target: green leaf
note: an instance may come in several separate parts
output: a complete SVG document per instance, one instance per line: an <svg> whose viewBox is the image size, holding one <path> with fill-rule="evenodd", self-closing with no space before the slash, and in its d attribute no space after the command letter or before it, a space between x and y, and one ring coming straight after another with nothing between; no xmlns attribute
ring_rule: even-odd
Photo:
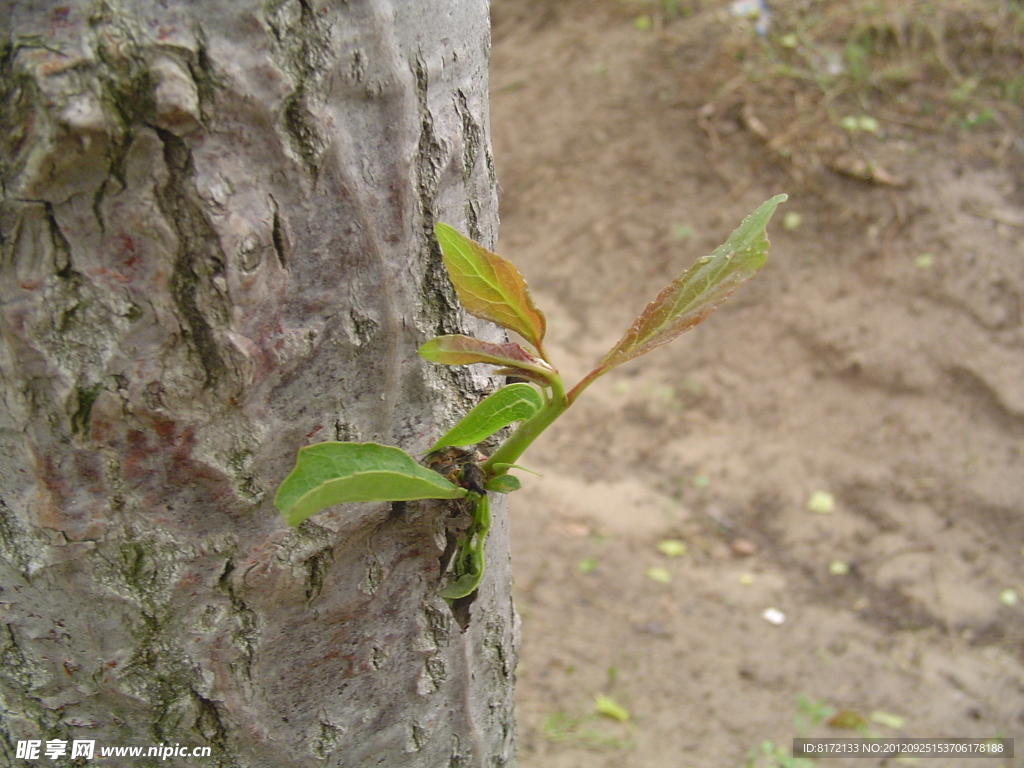
<svg viewBox="0 0 1024 768"><path fill-rule="evenodd" d="M523 466L517 464L505 463L499 463L501 462L493 464L493 469L497 472L505 472L510 469L516 469L524 471L537 476L540 477L544 476L540 473Z"/></svg>
<svg viewBox="0 0 1024 768"><path fill-rule="evenodd" d="M480 442L504 427L514 422L530 418L542 407L543 401L538 391L529 384L517 383L501 388L487 397L479 403L450 430L435 443L431 450L436 450L445 446L465 446Z"/></svg>
<svg viewBox="0 0 1024 768"><path fill-rule="evenodd" d="M438 223L435 227L435 232L442 250L444 264L461 303L470 314L514 331L539 348L545 333L546 323L543 313L534 304L525 280L511 263L474 242L446 224Z"/></svg>
<svg viewBox="0 0 1024 768"><path fill-rule="evenodd" d="M499 475L488 480L484 486L486 490L499 493L506 494L513 492L521 488L521 484L518 478L512 475L505 474Z"/></svg>
<svg viewBox="0 0 1024 768"><path fill-rule="evenodd" d="M324 442L299 449L295 467L278 488L274 503L289 525L298 525L310 516L328 507L344 502L397 501L433 498L444 499L463 498L468 491L453 484L439 474L418 464L413 458L400 449L373 443Z"/></svg>
<svg viewBox="0 0 1024 768"><path fill-rule="evenodd" d="M491 522L488 495L476 496L473 511L473 519L469 529L457 544L457 550L452 559L450 583L438 591L441 597L450 600L466 597L477 589L485 570L485 561L484 546Z"/></svg>
<svg viewBox="0 0 1024 768"><path fill-rule="evenodd" d="M423 358L431 362L448 365L460 365L482 363L503 366L502 371L508 375L519 375L548 385L555 372L546 362L532 355L520 345L513 342L498 344L456 334L436 337L421 345L418 352Z"/></svg>
<svg viewBox="0 0 1024 768"><path fill-rule="evenodd" d="M645 353L673 339L701 322L730 295L739 284L753 276L766 260L768 245L765 228L778 204L786 199L787 195L777 195L763 204L742 222L725 243L708 256L703 257L665 289L645 309L618 343L602 360L596 370L603 372Z"/></svg>

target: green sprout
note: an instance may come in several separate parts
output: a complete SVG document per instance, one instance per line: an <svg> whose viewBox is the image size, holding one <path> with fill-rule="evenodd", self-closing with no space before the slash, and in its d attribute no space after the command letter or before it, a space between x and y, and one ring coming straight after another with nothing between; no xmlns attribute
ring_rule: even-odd
<svg viewBox="0 0 1024 768"><path fill-rule="evenodd" d="M328 507L345 502L399 501L446 498L471 520L458 535L439 594L450 601L468 596L476 590L484 571L483 545L490 524L488 492L509 493L521 487L517 476L509 474L522 454L595 380L613 368L664 344L703 321L738 285L754 275L766 260L768 245L765 228L784 195L777 195L758 207L714 253L699 259L649 303L616 345L576 385L567 388L544 348L546 317L534 303L525 280L510 262L480 246L443 222L434 228L448 276L465 311L520 335L527 347L515 342L493 343L462 335L433 337L418 349L422 358L441 365L489 364L497 367L496 374L525 380L502 387L487 397L434 443L422 464L401 449L372 443L323 442L300 449L295 466L279 487L274 502L288 524L295 526ZM519 425L488 457L469 449L514 423Z"/></svg>

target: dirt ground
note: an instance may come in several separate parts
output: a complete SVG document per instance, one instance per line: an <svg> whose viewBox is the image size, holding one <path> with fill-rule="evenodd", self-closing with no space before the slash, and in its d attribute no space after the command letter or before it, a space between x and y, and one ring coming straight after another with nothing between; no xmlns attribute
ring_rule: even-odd
<svg viewBox="0 0 1024 768"><path fill-rule="evenodd" d="M790 195L769 228L772 245L767 266L700 328L601 379L523 459L544 477L523 476L525 489L510 498L522 643L518 696L522 768L705 768L881 765L876 759L795 761L788 755L794 736L1024 737L1024 145L1020 105L986 96L988 83L1021 64L1018 3L951 1L917 18L898 15L923 3L892 1L869 4L881 16L867 21L842 15L856 3L778 0L767 38L722 2L644 4L636 0L495 0L491 123L501 196L501 253L519 266L549 320L549 350L570 383L586 373L658 291L701 254L710 253L755 206L780 191ZM1024 739L1017 738L1017 758L1000 760L931 759L887 764L1024 766ZM856 44L899 72L873 74ZM622 708L623 721L594 710L598 694Z"/></svg>

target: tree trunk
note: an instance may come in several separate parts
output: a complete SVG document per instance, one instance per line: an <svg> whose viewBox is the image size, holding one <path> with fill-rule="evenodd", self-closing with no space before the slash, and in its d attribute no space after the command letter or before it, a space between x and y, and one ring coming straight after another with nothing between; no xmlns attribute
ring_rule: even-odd
<svg viewBox="0 0 1024 768"><path fill-rule="evenodd" d="M141 0L63 4L41 0L0 6L0 159L4 188L0 274L0 562L2 763L13 764L18 740L93 740L96 746L210 746L212 758L160 760L160 766L503 766L515 764L511 682L517 647L504 505L496 502L487 575L476 600L457 617L436 594L447 512L441 502L353 505L329 510L293 530L284 526L271 500L300 446L326 439L376 441L420 452L489 385L482 375L427 365L414 351L430 335L462 331L497 340L497 330L465 319L443 274L431 225L444 219L487 244L496 236L496 198L487 124L488 9L485 0L283 0L216 2Z"/></svg>

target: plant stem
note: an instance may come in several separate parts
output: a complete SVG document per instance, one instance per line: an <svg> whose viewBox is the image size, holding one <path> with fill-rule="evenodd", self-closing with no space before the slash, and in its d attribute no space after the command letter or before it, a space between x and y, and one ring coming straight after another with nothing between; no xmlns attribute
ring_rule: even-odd
<svg viewBox="0 0 1024 768"><path fill-rule="evenodd" d="M586 375L583 379L574 386L567 396L567 406L572 404L581 393L585 389L599 377L607 372L608 368L599 366Z"/></svg>
<svg viewBox="0 0 1024 768"><path fill-rule="evenodd" d="M569 407L570 403L567 397L560 377L556 374L551 380L551 396L542 408L530 418L522 422L516 430L499 447L492 456L481 465L486 477L490 478L506 474L508 467L496 468L499 464L508 465L513 464L541 433L559 416Z"/></svg>

